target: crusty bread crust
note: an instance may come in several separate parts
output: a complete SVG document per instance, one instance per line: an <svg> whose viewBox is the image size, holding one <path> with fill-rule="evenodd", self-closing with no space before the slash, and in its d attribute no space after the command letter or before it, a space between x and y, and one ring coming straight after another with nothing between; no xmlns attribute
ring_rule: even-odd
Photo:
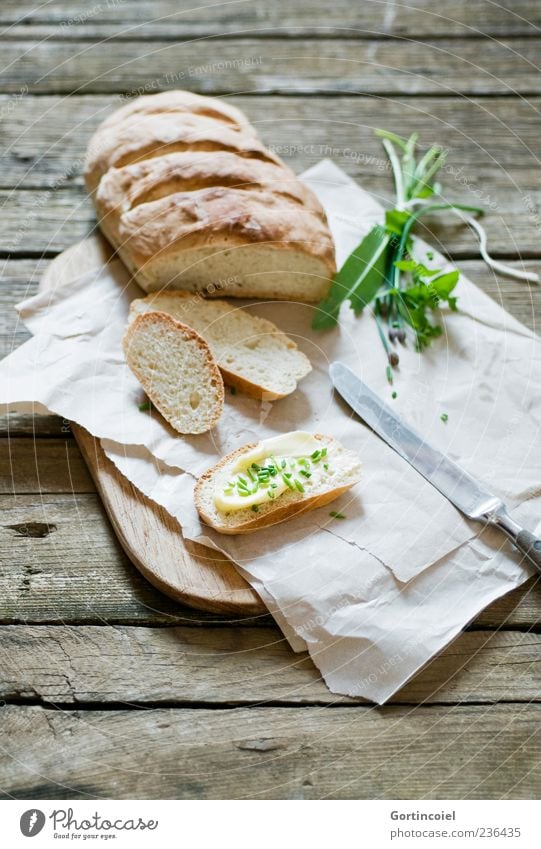
<svg viewBox="0 0 541 849"><path fill-rule="evenodd" d="M190 112L253 130L251 125L243 112L222 98L211 98L184 90L169 90L160 93L140 96L128 102L105 119L100 126L106 128L136 117L158 113L183 112Z"/></svg>
<svg viewBox="0 0 541 849"><path fill-rule="evenodd" d="M124 121L109 127L98 129L89 144L85 168L85 181L90 192L95 191L102 176L112 167L117 168L170 153L185 150L229 150L242 156L275 162L281 165L281 160L265 147L253 132L189 112L174 113L144 115L136 120Z"/></svg>
<svg viewBox="0 0 541 849"><path fill-rule="evenodd" d="M201 429L186 431L178 431L185 433L202 433L206 432L216 425L222 414L224 403L224 387L221 374L210 348L205 340L194 330L163 312L148 312L140 315L130 324L123 338L123 348L128 365L145 390L153 404L170 424L175 427L169 411L165 408L140 369L134 364L130 354L130 347L135 335L145 326L153 325L160 329L169 328L182 335L183 339L195 342L197 347L200 351L204 365L208 371L209 381L212 385L214 390L214 409L209 421L202 423Z"/></svg>
<svg viewBox="0 0 541 849"><path fill-rule="evenodd" d="M202 495L203 488L212 482L214 478L223 468L242 455L255 448L258 443L250 443L236 450L223 458L200 477L194 489L194 497L195 505L200 517L205 524L222 533L229 535L245 534L280 523L301 514L318 508L331 502L350 489L357 481L353 481L346 485L309 497L305 497L299 492L298 499L282 506L278 505L261 516L245 519L235 526L228 525L218 522L206 512ZM315 438L328 444L337 443L336 439L320 434L314 434Z"/></svg>
<svg viewBox="0 0 541 849"><path fill-rule="evenodd" d="M176 90L143 97L126 105L104 121L89 143L85 168L86 185L94 197L101 229L145 291L166 287L196 289L200 278L208 285L206 274L220 277L221 254L235 248L258 246L254 256L242 255L224 263L226 276L236 275L240 283L227 293L234 297L278 297L315 302L325 295L336 269L332 239L323 209L315 196L272 151L265 147L242 112L221 101ZM284 259L290 251L293 261L290 269Z"/></svg>
<svg viewBox="0 0 541 849"><path fill-rule="evenodd" d="M226 150L204 151L191 150L167 154L120 168L111 168L101 179L96 198L96 206L102 220L111 214L125 213L137 206L174 194L219 186L248 191L270 191L309 209L326 223L325 213L313 192L286 166L244 157Z"/></svg>
<svg viewBox="0 0 541 849"><path fill-rule="evenodd" d="M299 210L298 204L270 191L247 191L224 187L212 187L189 192L170 195L153 202L141 204L118 218L117 242L132 255L136 267L141 267L158 255L162 258L174 250L214 246L218 249L257 243L263 243L279 251L295 248L319 259L327 266L329 276L333 273L334 263L333 245L326 226L320 218L306 209Z"/></svg>

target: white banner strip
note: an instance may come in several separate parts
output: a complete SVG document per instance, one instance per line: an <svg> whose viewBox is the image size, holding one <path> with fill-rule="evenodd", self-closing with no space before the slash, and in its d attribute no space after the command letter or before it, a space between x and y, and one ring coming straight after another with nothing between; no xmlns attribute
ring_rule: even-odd
<svg viewBox="0 0 541 849"><path fill-rule="evenodd" d="M190 800L98 801L13 800L0 804L0 822L3 846L42 849L70 844L124 847L155 847L159 849L175 849L187 845L210 849L244 849L307 846L311 849L327 849L331 845L386 849L390 847L448 847L454 849L461 847L523 847L529 849L538 844L538 802L513 800L497 801L332 801L212 801Z"/></svg>

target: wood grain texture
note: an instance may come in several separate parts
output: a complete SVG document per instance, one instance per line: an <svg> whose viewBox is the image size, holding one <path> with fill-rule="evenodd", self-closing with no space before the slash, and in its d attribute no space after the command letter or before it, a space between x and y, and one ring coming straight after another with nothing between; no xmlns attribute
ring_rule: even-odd
<svg viewBox="0 0 541 849"><path fill-rule="evenodd" d="M105 455L98 441L82 428L73 424L72 429L84 458L90 470L111 524L120 543L132 563L151 584L174 600L199 610L243 616L264 614L266 610L260 599L227 558L202 545L183 538L180 524L159 505L149 500L118 472L115 466Z"/></svg>
<svg viewBox="0 0 541 849"><path fill-rule="evenodd" d="M274 703L331 705L356 701L329 692L307 654L294 655L277 628L248 627L201 629L190 627L179 628L30 626L0 626L0 698L13 702L37 701L61 705L124 703L155 706L200 704L235 705ZM473 631L461 635L389 701L401 704L525 702L541 701L541 634Z"/></svg>
<svg viewBox="0 0 541 849"><path fill-rule="evenodd" d="M322 98L245 96L231 99L248 113L267 144L299 172L323 158L329 156L384 203L391 201L392 185L379 142L373 135L373 129L381 126L404 133L419 131L423 144L438 143L449 149L448 162L442 173L446 196L486 207L485 223L491 247L498 256L539 256L541 178L537 156L540 99L496 98L485 100L450 98L388 98L360 97ZM97 96L62 98L28 96L15 105L9 120L1 123L0 144L10 152L0 179L4 234L2 250L15 257L59 252L92 231L96 220L89 200L79 183L87 140L101 119L120 103L119 98ZM446 221L445 226L433 226L433 234L425 233L454 257L474 257L477 247L474 236L459 222ZM0 99L0 110L5 107L6 97Z"/></svg>
<svg viewBox="0 0 541 849"><path fill-rule="evenodd" d="M124 554L108 522L97 494L63 495L38 495L0 496L1 525L0 530L0 622L14 623L29 622L78 622L101 623L108 621L131 623L167 624L188 622L205 623L216 621L218 616L189 610L155 590L133 567ZM229 616L229 621L238 622L238 616Z"/></svg>
<svg viewBox="0 0 541 849"><path fill-rule="evenodd" d="M12 438L0 441L0 493L7 494L39 493L44 495L48 493L72 493L95 492L95 487L79 450L73 439L41 439L37 440Z"/></svg>
<svg viewBox="0 0 541 849"><path fill-rule="evenodd" d="M53 623L170 624L224 622L224 617L192 611L168 599L149 585L131 565L116 540L97 495L92 493L75 495L74 494L0 495L1 526L0 530L0 623ZM495 602L480 614L475 623L476 628L539 628L541 621L541 583L533 580ZM225 619L234 625L241 619L244 623L253 624L270 621L268 617L252 616L247 619L229 615ZM36 526L52 527L44 536L29 536L26 528Z"/></svg>
<svg viewBox="0 0 541 849"><path fill-rule="evenodd" d="M243 33L279 36L283 39L300 34L316 38L330 34L345 39L357 39L376 34L382 37L421 36L456 36L465 39L478 34L507 36L537 34L541 24L541 12L537 0L515 0L488 6L485 0L440 0L436 8L431 0L367 0L361 3L339 0L330 4L324 0L290 0L286 3L269 3L264 0L238 0L234 2L216 4L215 0L201 0L196 4L187 0L128 0L99 3L89 8L87 0L52 0L39 4L32 0L4 0L0 6L0 23L13 25L7 29L7 36L27 36L30 29L38 37L72 38L105 36L115 38L125 38L157 36L163 38L196 37L218 34L236 38Z"/></svg>
<svg viewBox="0 0 541 849"><path fill-rule="evenodd" d="M324 798L375 799L536 798L540 780L541 732L541 705L522 705L405 707L265 708L241 708L233 710L175 709L99 711L49 710L40 707L6 706L0 709L4 741L0 762L1 795L24 799L125 798L206 799L225 798L320 799Z"/></svg>
<svg viewBox="0 0 541 849"><path fill-rule="evenodd" d="M132 97L139 93L152 93L176 87L208 95L242 93L319 95L324 94L450 95L471 96L500 94L533 95L541 93L541 79L537 66L541 39L486 40L480 39L423 41L422 48L413 32L412 37L397 41L381 40L348 41L331 39L314 44L313 40L301 39L280 40L259 38L227 40L213 38L186 42L140 41L120 42L106 39L94 42L70 40L6 41L3 46L4 71L0 79L0 92L5 93L58 94L123 93Z"/></svg>
<svg viewBox="0 0 541 849"><path fill-rule="evenodd" d="M448 182L453 181L452 169L462 169L458 184L467 189L480 187L495 200L494 192L503 185L511 185L505 174L517 175L529 166L532 172L537 162L537 130L541 98L534 97L524 100L517 98L468 99L459 97L428 98L346 96L338 98L246 94L223 98L245 111L266 143L277 150L298 172L326 155L332 157L353 176L371 175L379 180L390 178L382 172L384 156L380 141L372 135L373 128L382 127L406 134L418 130L423 145L438 143L448 149L449 166L442 174ZM10 167L2 173L2 186L23 188L27 185L60 188L81 180L83 160L89 138L102 120L126 102L125 95L117 95L27 96L17 99L9 95L0 95L0 113L10 118L0 124L0 139ZM497 182L484 185L489 174Z"/></svg>
<svg viewBox="0 0 541 849"><path fill-rule="evenodd" d="M375 708L331 695L308 660L292 654L268 617L229 617L189 610L158 592L132 567L117 542L70 433L69 424L53 416L35 418L11 414L0 419L2 481L0 511L0 696L18 703L1 706L0 798L536 798L540 789L539 634L519 632L541 628L541 582L532 581L492 604L473 625L394 698L403 705ZM0 282L0 356L27 338L11 307L34 290L47 263L35 260L45 252L52 256L92 230L95 217L80 184L86 142L97 125L134 87L152 85L224 93L247 112L266 141L299 172L327 155L385 202L391 198L391 183L372 129L382 126L405 134L417 129L424 145L436 141L449 148L449 167L443 175L447 196L488 207L486 222L494 252L507 257L540 257L539 85L538 62L541 10L538 0L498 4L483 0L365 0L291 0L287 3L142 0L90 4L85 0L4 0L0 5L4 66L0 89L0 145L4 153L0 195L4 214L1 253L18 259L5 261ZM528 326L538 330L541 289L496 278L480 264L465 260L477 251L471 235L458 226L434 233L480 285ZM180 78L163 82L172 68Z"/></svg>

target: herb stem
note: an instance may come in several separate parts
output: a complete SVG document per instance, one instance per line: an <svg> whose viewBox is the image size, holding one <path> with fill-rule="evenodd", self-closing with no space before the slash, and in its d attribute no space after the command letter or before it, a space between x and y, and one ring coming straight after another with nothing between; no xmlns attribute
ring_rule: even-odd
<svg viewBox="0 0 541 849"><path fill-rule="evenodd" d="M396 197L396 208L401 209L403 204L406 200L404 189L404 184L403 173L401 165L395 150L392 144L387 138L383 138L382 142L392 167L395 185Z"/></svg>
<svg viewBox="0 0 541 849"><path fill-rule="evenodd" d="M402 232L398 249L396 253L396 258L393 264L393 288L399 290L400 271L396 266L396 262L402 261L410 233L413 227L420 217L426 214L438 211L452 209L457 209L465 211L479 211L479 207L474 207L461 204L455 204L443 203L441 204L432 204L424 206L413 212L404 225Z"/></svg>

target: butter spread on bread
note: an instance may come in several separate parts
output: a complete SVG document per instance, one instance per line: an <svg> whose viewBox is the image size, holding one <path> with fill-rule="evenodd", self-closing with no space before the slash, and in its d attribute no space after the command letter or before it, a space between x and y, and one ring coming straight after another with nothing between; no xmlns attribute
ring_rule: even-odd
<svg viewBox="0 0 541 849"><path fill-rule="evenodd" d="M328 504L359 481L360 473L360 462L356 454L346 449L332 437L300 431L296 431L241 448L226 457L201 477L195 488L195 503L202 520L220 532L228 534L247 533L283 521L300 513Z"/></svg>

